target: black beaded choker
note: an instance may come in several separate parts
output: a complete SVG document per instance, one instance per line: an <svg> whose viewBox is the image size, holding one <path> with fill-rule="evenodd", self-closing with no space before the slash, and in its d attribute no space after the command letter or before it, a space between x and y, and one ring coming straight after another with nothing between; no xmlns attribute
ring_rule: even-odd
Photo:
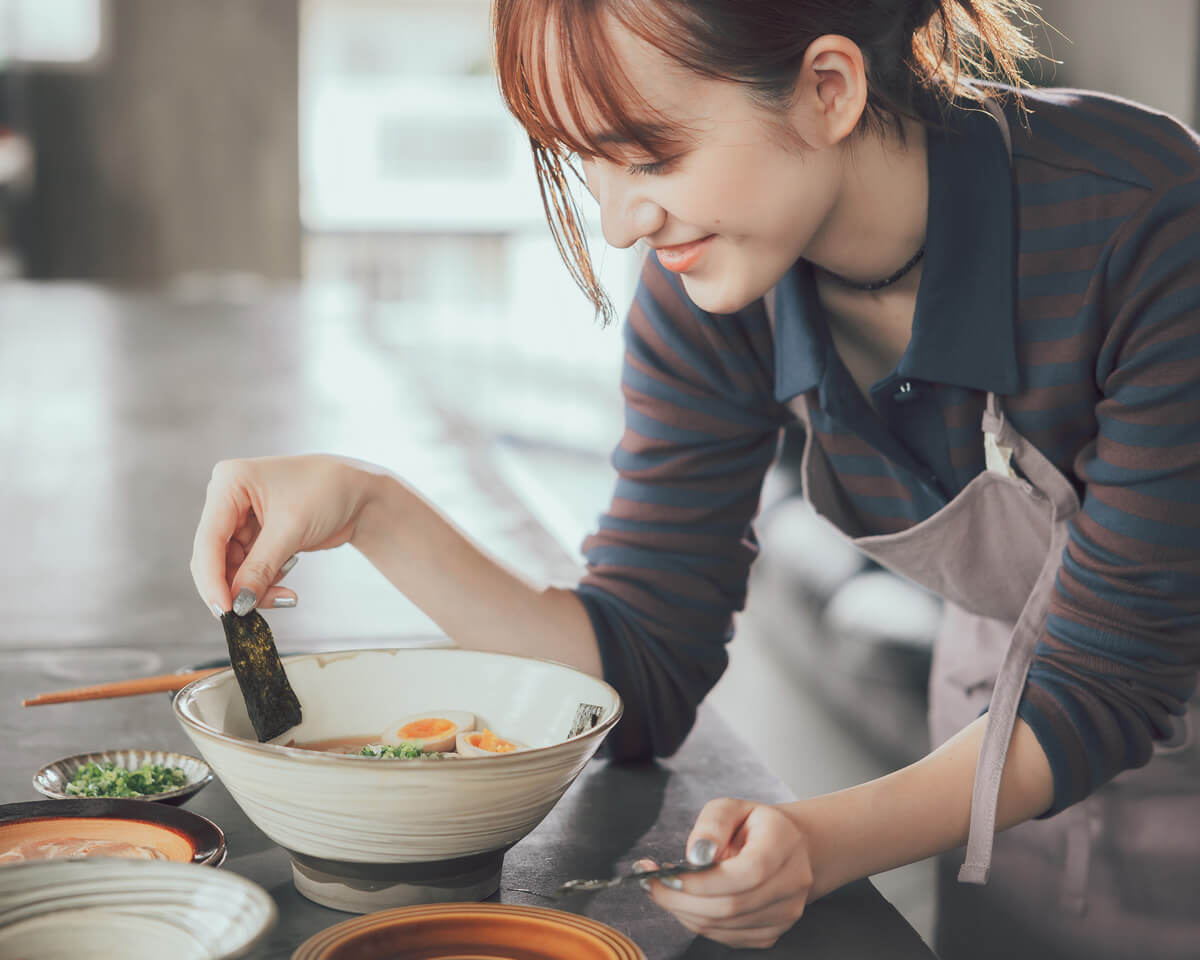
<svg viewBox="0 0 1200 960"><path fill-rule="evenodd" d="M925 249L923 245L913 257L895 272L884 279L865 283L853 280L832 272L822 267L820 269L839 283L854 290L867 292L874 291L890 286L906 276L918 263L924 255Z"/></svg>

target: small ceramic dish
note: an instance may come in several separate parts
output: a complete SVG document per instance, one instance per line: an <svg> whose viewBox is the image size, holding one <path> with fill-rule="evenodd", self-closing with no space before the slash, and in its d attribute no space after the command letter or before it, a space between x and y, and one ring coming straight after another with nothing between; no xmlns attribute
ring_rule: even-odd
<svg viewBox="0 0 1200 960"><path fill-rule="evenodd" d="M489 903L424 905L387 910L339 923L310 937L292 955L291 960L449 960L468 957L503 957L507 960L541 960L551 957L579 960L645 960L645 953L623 934L590 918L548 908Z"/></svg>
<svg viewBox="0 0 1200 960"><path fill-rule="evenodd" d="M181 808L129 799L90 798L86 799L47 800L0 805L0 869L34 859L124 856L218 867L226 857L225 835L213 821Z"/></svg>
<svg viewBox="0 0 1200 960"><path fill-rule="evenodd" d="M107 859L35 862L0 869L0 957L35 957L39 960L76 960L81 957L119 957L123 960L226 960L243 957L261 943L278 918L275 903L262 887L232 872L196 869L188 864Z"/></svg>
<svg viewBox="0 0 1200 960"><path fill-rule="evenodd" d="M38 792L51 799L82 799L67 792L67 787L78 771L89 762L100 764L110 762L120 769L135 770L148 763L181 769L186 777L184 785L174 790L130 798L178 805L184 802L213 780L213 774L209 765L198 757L174 752L139 749L125 749L84 753L60 759L39 769L32 778L33 786Z"/></svg>

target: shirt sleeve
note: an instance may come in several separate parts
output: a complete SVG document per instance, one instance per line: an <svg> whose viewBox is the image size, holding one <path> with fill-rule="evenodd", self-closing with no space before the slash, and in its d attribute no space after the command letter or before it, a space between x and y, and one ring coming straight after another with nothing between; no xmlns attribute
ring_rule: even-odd
<svg viewBox="0 0 1200 960"><path fill-rule="evenodd" d="M757 550L751 526L766 472L776 453L785 411L774 402L773 339L761 301L734 315L708 315L690 301L676 277L664 271L653 256L647 258L626 325L622 388L625 405L625 432L612 458L618 477L611 506L582 548L589 569L577 589L596 633L605 678L622 696L625 715L604 744L609 755L620 760L669 755L679 747L694 722L697 705L725 670L733 613L744 605L749 568Z"/></svg>
<svg viewBox="0 0 1200 960"><path fill-rule="evenodd" d="M1105 282L1092 299L1100 315L1096 369L1098 433L1076 458L1075 471L1085 486L1080 512L1070 521L1070 533L1020 712L1038 736L1054 773L1055 801L1047 816L1075 803L1125 769L1146 764L1154 741L1170 737L1195 690L1200 656L1200 182L1188 180L1155 192L1109 246Z"/></svg>

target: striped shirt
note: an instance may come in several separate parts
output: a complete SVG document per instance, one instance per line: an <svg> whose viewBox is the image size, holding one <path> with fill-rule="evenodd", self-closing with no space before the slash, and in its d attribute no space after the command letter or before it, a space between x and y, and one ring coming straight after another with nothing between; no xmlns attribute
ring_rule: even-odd
<svg viewBox="0 0 1200 960"><path fill-rule="evenodd" d="M939 510L985 467L979 426L987 391L996 392L1011 423L1074 483L1083 503L1070 531L1020 710L1044 749L1054 774L1056 813L1121 772L1148 762L1153 741L1168 737L1194 691L1200 657L1200 140L1166 115L1104 95L1046 89L1025 94L1031 114L1024 122L1010 106L1011 165L996 120L982 111L954 110L946 129L928 133L930 189L926 252L909 345L895 371L863 396L833 349L806 263L800 260L777 285L774 330L760 300L734 315L710 315L691 303L676 277L648 258L625 328L625 431L613 459L619 477L611 506L583 547L589 570L577 589L596 631L606 677L625 698L626 716L610 738L609 751L618 758L671 754L691 728L697 705L726 667L733 612L742 608L756 545L751 523L783 428L794 419L786 401L805 395L814 436L834 468L859 536L903 531Z"/></svg>

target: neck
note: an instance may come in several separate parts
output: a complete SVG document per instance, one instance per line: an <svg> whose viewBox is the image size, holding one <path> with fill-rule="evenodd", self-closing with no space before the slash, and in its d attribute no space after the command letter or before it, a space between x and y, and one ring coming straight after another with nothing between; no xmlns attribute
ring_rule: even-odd
<svg viewBox="0 0 1200 960"><path fill-rule="evenodd" d="M929 189L925 132L922 125L905 120L905 142L893 131L884 136L861 136L839 148L846 151L844 173L835 202L805 253L806 259L831 274L867 285L894 274L921 249L925 241Z"/></svg>

